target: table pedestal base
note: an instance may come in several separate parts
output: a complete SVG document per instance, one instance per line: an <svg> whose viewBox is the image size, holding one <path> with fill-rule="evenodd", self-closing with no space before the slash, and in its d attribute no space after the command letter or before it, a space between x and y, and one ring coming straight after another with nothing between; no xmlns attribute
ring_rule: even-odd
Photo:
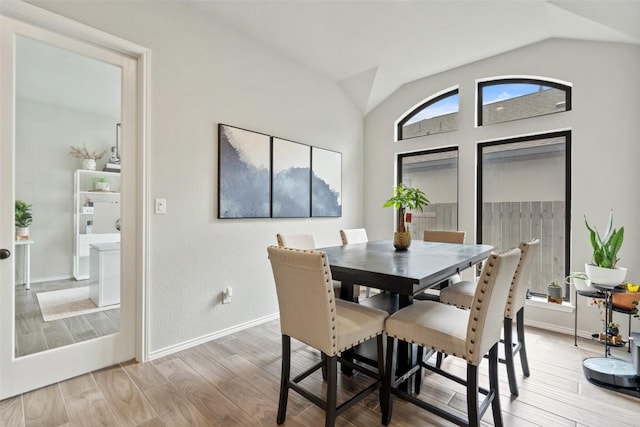
<svg viewBox="0 0 640 427"><path fill-rule="evenodd" d="M640 376L636 375L633 363L610 357L591 357L583 360L583 371L587 379L594 384L635 396L640 398Z"/></svg>

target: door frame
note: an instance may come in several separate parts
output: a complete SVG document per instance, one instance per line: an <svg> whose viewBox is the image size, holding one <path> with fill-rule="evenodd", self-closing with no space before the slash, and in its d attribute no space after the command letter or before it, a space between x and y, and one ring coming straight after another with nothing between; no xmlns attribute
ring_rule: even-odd
<svg viewBox="0 0 640 427"><path fill-rule="evenodd" d="M136 110L137 128L135 132L136 146L136 164L135 189L138 200L132 201L135 211L135 270L134 274L135 294L135 358L139 363L149 360L149 291L148 280L149 276L148 231L148 169L147 165L148 127L148 83L150 50L144 47L72 20L23 2L0 2L0 15L49 31L125 55L133 59L137 65L136 88ZM11 395L27 391L28 390L15 390ZM1 400L10 396L0 396Z"/></svg>

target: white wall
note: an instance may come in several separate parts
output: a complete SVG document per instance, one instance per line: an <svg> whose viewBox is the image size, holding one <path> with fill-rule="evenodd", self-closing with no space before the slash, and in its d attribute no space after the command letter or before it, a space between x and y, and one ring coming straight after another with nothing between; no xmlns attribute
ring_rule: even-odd
<svg viewBox="0 0 640 427"><path fill-rule="evenodd" d="M640 81L637 77L640 66L640 46L555 39L535 44L443 73L406 84L365 117L365 133L364 172L365 180L364 221L371 239L389 238L393 228L393 213L380 207L388 197L395 178L395 153L458 145L460 150L459 168L460 172L459 228L475 235L475 172L477 142L560 129L572 128L572 271L583 271L583 264L591 259L590 245L583 223L583 214L591 221L604 228L609 209L614 208L616 226L624 225L626 240L620 253L622 265L629 268L628 281L640 282L640 265L636 262L640 257L640 227L635 217L640 205L640 193L637 188L640 177L640 169L636 166L640 155L638 112L640 108ZM573 83L573 111L478 128L474 126L475 79L505 75L533 75L562 80ZM460 131L417 138L394 144L394 122L409 108L430 95L456 84L460 85ZM558 325L558 329L573 330L573 314L527 307L527 321ZM597 330L599 313L593 308L591 317L581 306L579 330ZM504 182L515 192L522 182ZM627 316L618 320L625 326ZM640 324L635 320L635 330Z"/></svg>
<svg viewBox="0 0 640 427"><path fill-rule="evenodd" d="M150 134L148 156L150 175L150 198L167 198L167 215L150 215L150 285L151 351L155 352L278 312L277 301L265 247L275 243L275 233L313 231L320 245L340 244L339 228L362 227L362 117L337 85L264 48L257 42L189 11L184 5L172 2L77 2L48 2L32 2L44 8L150 48L151 62L149 101ZM217 123L224 123L277 136L343 153L343 218L227 220L217 220ZM219 296L226 286L234 286L233 303L221 306Z"/></svg>
<svg viewBox="0 0 640 427"><path fill-rule="evenodd" d="M90 151L108 149L115 144L115 125L119 119L26 99L16 98L16 166L15 197L32 204L33 223L29 230L34 243L31 249L31 281L36 282L71 278L73 269L73 223L74 217L73 172L80 167L80 160L68 155L71 145L78 146L85 144ZM105 155L98 163L97 169L101 170L109 155ZM16 263L18 277L22 276L22 260Z"/></svg>

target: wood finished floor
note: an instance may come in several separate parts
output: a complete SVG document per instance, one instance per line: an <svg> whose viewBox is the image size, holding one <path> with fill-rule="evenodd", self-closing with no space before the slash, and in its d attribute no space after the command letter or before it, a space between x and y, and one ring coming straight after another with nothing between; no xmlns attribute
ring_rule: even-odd
<svg viewBox="0 0 640 427"><path fill-rule="evenodd" d="M280 338L278 321L274 321L159 359L142 364L131 362L107 368L15 397L0 401L0 426L226 426L275 426L280 370ZM553 426L592 427L637 426L640 419L640 399L596 387L585 380L581 370L581 360L586 357L603 355L603 348L598 342L583 340L574 348L573 337L530 328L527 333L531 378L519 378L520 396L513 401L509 396L504 365L500 365L500 392L505 426ZM466 407L464 389L456 384L427 373L421 396L439 405L464 412ZM378 394L374 393L339 417L337 426L381 426ZM324 412L291 391L285 426L324 426ZM391 426L447 426L451 424L405 402L396 400ZM295 343L292 364L295 373L318 359L318 353L299 343ZM348 393L368 380L357 375L351 378L339 377L339 401ZM450 357L443 362L444 367L459 374L466 372L461 359ZM324 392L324 385L318 372L303 382L316 392ZM615 349L616 357L629 359L627 350ZM481 385L487 384L485 361L481 368ZM483 419L482 426L493 424L490 410Z"/></svg>
<svg viewBox="0 0 640 427"><path fill-rule="evenodd" d="M78 287L87 285L87 281L59 280L32 284L30 290L26 290L24 285L17 285L15 292L15 320L16 324L15 337L15 355L18 357L100 337L118 332L119 328L120 309L115 309L46 322L43 319L36 293Z"/></svg>

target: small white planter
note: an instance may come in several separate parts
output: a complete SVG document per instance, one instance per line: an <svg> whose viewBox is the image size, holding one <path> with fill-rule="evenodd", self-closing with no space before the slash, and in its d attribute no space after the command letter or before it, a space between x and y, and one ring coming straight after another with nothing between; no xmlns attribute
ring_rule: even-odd
<svg viewBox="0 0 640 427"><path fill-rule="evenodd" d="M109 191L110 189L109 182L108 182L97 181L93 183L93 187L95 191Z"/></svg>
<svg viewBox="0 0 640 427"><path fill-rule="evenodd" d="M87 170L96 170L96 160L92 159L82 159L82 169Z"/></svg>
<svg viewBox="0 0 640 427"><path fill-rule="evenodd" d="M16 227L16 240L30 240L29 227Z"/></svg>
<svg viewBox="0 0 640 427"><path fill-rule="evenodd" d="M627 269L622 267L616 267L612 269L608 268L603 268L589 264L585 264L585 271L590 280L593 285L598 285L606 287L615 287L623 282L627 273Z"/></svg>
<svg viewBox="0 0 640 427"><path fill-rule="evenodd" d="M573 283L574 286L577 291L592 291L594 290L590 288L591 284L591 280L589 278L585 279L581 279L576 277L570 277L570 279L567 279L567 283ZM574 275L581 274L585 274L587 273L579 272L575 272L571 274Z"/></svg>

